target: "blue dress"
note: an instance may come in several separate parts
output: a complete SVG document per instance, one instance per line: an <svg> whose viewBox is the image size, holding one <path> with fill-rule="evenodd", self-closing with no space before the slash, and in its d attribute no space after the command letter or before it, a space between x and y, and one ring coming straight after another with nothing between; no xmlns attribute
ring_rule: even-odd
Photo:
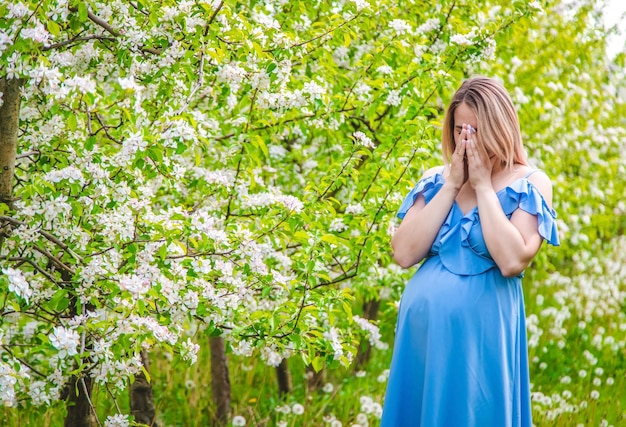
<svg viewBox="0 0 626 427"><path fill-rule="evenodd" d="M394 348L381 423L381 427L532 427L525 317L521 277L504 277L489 254L483 237L477 207L464 215L455 202L435 239L428 256L407 284L400 303ZM539 234L552 245L559 245L554 211L548 206L538 190L528 180L527 174L496 193L507 218L518 208L538 217ZM402 219L420 194L429 202L444 184L441 172L420 180L399 209L398 216Z"/></svg>

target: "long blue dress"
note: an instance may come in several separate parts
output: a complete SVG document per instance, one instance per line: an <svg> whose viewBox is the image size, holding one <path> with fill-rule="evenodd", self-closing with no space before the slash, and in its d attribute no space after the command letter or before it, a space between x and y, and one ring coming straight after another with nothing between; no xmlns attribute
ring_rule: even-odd
<svg viewBox="0 0 626 427"><path fill-rule="evenodd" d="M483 237L477 207L464 215L455 202L435 239L428 256L407 284L400 303L394 348L381 423L381 427L532 427L525 317L521 277L504 277L489 254ZM518 208L538 217L539 234L552 245L559 245L554 211L548 206L538 190L528 180L527 174L496 193L507 218ZM399 209L398 216L403 218L420 193L428 204L445 182L440 172L419 181Z"/></svg>

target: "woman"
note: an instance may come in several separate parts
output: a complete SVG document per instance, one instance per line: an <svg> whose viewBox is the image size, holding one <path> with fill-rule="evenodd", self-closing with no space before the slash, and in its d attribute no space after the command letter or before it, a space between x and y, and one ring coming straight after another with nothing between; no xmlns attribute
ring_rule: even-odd
<svg viewBox="0 0 626 427"><path fill-rule="evenodd" d="M428 170L406 198L397 215L403 219L391 241L395 261L405 269L424 261L407 285L400 304L393 357L381 425L387 427L410 426L479 427L532 426L524 308L521 281L523 272L538 251L544 239L555 246L559 244L555 220L556 216L551 206L552 188L549 178L542 172L530 168L523 148L517 114L507 91L493 79L477 77L464 82L454 96L447 111L442 136L444 166Z"/></svg>

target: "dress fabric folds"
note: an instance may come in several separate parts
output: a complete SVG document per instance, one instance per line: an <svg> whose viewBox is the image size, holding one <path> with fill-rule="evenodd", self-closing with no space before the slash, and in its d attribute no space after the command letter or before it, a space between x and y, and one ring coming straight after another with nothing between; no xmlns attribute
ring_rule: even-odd
<svg viewBox="0 0 626 427"><path fill-rule="evenodd" d="M393 356L380 427L532 427L524 304L520 277L504 277L489 254L483 237L477 207L464 215L455 202L435 239L428 256L409 281L400 302ZM555 214L526 175L496 193L507 218L518 208L538 217L539 234L550 244L559 245ZM445 183L442 174L438 173L421 180L407 196L398 213L401 219L421 194L428 203Z"/></svg>

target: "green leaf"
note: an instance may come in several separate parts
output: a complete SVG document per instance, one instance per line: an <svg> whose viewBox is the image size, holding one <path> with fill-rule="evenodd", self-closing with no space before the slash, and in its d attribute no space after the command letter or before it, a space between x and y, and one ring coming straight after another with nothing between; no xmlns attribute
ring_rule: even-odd
<svg viewBox="0 0 626 427"><path fill-rule="evenodd" d="M88 11L87 6L85 2L80 2L78 3L78 7L79 17L81 22L86 22L88 19Z"/></svg>
<svg viewBox="0 0 626 427"><path fill-rule="evenodd" d="M320 357L321 356L318 356L314 357L311 363L312 366L315 371L316 372L320 372L321 370L324 366L324 358Z"/></svg>
<svg viewBox="0 0 626 427"><path fill-rule="evenodd" d="M49 19L46 23L48 31L54 36L57 37L59 36L61 29L59 25L56 22L51 19Z"/></svg>

